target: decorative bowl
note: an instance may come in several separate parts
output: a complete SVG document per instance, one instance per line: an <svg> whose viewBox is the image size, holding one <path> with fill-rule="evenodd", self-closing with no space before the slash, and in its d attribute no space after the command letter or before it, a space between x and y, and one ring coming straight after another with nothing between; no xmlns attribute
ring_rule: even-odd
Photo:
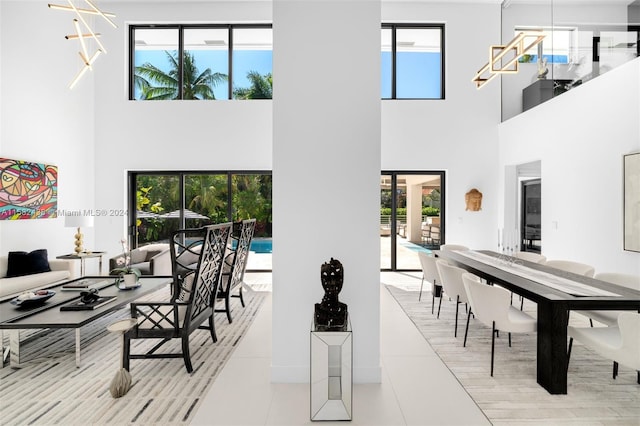
<svg viewBox="0 0 640 426"><path fill-rule="evenodd" d="M41 305L56 294L54 290L39 290L35 292L30 292L24 293L15 298L10 301L10 303L19 308L27 308ZM33 294L29 297L25 297L25 295L30 293Z"/></svg>

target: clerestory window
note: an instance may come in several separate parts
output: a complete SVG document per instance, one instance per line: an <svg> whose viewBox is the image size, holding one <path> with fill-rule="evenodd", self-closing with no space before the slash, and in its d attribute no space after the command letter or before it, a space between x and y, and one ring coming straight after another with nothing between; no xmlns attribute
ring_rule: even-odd
<svg viewBox="0 0 640 426"><path fill-rule="evenodd" d="M383 23L381 31L381 99L445 99L444 83L444 24L401 24Z"/></svg>
<svg viewBox="0 0 640 426"><path fill-rule="evenodd" d="M186 25L170 24L166 25L133 25L129 27L130 59L129 100L218 100L241 99L272 99L272 61L273 41L271 24L226 24Z"/></svg>

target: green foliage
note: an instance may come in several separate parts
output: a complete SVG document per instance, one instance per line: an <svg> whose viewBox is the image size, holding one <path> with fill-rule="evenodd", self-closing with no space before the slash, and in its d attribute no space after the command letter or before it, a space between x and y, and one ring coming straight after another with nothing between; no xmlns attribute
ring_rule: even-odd
<svg viewBox="0 0 640 426"><path fill-rule="evenodd" d="M439 216L440 214L440 210L439 208L431 207L423 207L422 210L422 215L425 216Z"/></svg>
<svg viewBox="0 0 640 426"><path fill-rule="evenodd" d="M228 217L229 200L228 174L195 174L184 176L184 204L186 208L209 218L209 220L201 219L186 219L186 227L197 227L212 223L220 223L233 220L237 221L250 218L256 218L256 226L255 237L271 237L272 207L272 176L263 174L247 175L232 174L231 197L232 217ZM177 210L181 208L179 185L180 180L178 175L139 175L137 179L137 198L138 210L158 213ZM138 221L138 243L168 240L172 232L181 227L178 219L146 218Z"/></svg>
<svg viewBox="0 0 640 426"><path fill-rule="evenodd" d="M150 63L146 63L141 66L135 67L134 80L135 87L141 91L141 100L163 100L180 99L178 52L165 51L171 65L169 72L165 72ZM227 74L215 73L209 68L201 72L197 68L193 55L188 51L184 51L183 58L183 64L184 70L183 74L182 99L215 99L213 88L223 82L227 81Z"/></svg>
<svg viewBox="0 0 640 426"><path fill-rule="evenodd" d="M421 214L424 216L439 216L440 212L439 208L431 207L427 206L422 208ZM391 208L384 207L380 209L380 215L385 216L391 216ZM397 215L402 216L407 216L407 208L398 208L396 211Z"/></svg>
<svg viewBox="0 0 640 426"><path fill-rule="evenodd" d="M247 88L237 88L233 90L234 98L237 99L272 99L273 83L272 73L262 75L255 71L251 71L247 73L247 78L251 81L251 86Z"/></svg>

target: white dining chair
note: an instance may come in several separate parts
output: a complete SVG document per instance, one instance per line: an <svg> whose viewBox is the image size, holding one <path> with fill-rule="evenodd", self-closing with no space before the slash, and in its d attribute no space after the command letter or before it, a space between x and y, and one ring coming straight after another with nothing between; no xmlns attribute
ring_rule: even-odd
<svg viewBox="0 0 640 426"><path fill-rule="evenodd" d="M479 277L466 271L462 276L463 284L471 306L470 312L485 325L492 328L491 367L491 376L493 376L494 366L495 338L497 331L504 331L508 333L509 347L511 347L511 332L517 332L522 333L535 332L537 328L537 323L536 319L512 306L510 302L510 293L503 288L482 283ZM467 336L470 313L467 319L467 326L465 332L465 346Z"/></svg>
<svg viewBox="0 0 640 426"><path fill-rule="evenodd" d="M467 271L463 269L452 265L441 259L436 261L437 268L441 279L444 293L451 298L455 298L456 306L454 337L457 337L458 317L459 307L460 303L468 304L468 299L462 279L462 275ZM440 312L442 297L440 297L438 312L438 319Z"/></svg>
<svg viewBox="0 0 640 426"><path fill-rule="evenodd" d="M637 381L640 385L640 313L627 311L621 313L617 318L617 326L603 327L580 327L568 326L569 343L567 363L570 357L574 338L575 339L601 356L614 361L613 368L613 380L617 377L619 364L637 371Z"/></svg>
<svg viewBox="0 0 640 426"><path fill-rule="evenodd" d="M444 245L440 245L440 250L447 251L466 251L470 249L467 246L455 244L442 244Z"/></svg>
<svg viewBox="0 0 640 426"><path fill-rule="evenodd" d="M547 258L543 255L534 252L526 251L519 251L514 254L514 257L534 263L544 264Z"/></svg>
<svg viewBox="0 0 640 426"><path fill-rule="evenodd" d="M595 272L595 268L591 266L586 264L573 261L563 260L548 260L544 263L547 266L573 273L575 274L582 275L589 277L593 277Z"/></svg>
<svg viewBox="0 0 640 426"><path fill-rule="evenodd" d="M618 273L598 273L593 277L596 279L619 285L623 287L640 291L640 276ZM585 316L589 317L592 327L593 325L592 321L594 320L608 326L613 326L617 325L617 319L620 313L625 311L603 310L591 310L589 311L576 311Z"/></svg>
<svg viewBox="0 0 640 426"><path fill-rule="evenodd" d="M424 252L418 252L418 256L420 261L423 274L420 287L419 300L420 302L424 283L425 280L431 283L432 287L432 314L434 313L435 297L441 297L442 293L441 292L442 287L440 276L436 264L437 259L431 254ZM439 295L435 294L438 292L438 287L440 290Z"/></svg>

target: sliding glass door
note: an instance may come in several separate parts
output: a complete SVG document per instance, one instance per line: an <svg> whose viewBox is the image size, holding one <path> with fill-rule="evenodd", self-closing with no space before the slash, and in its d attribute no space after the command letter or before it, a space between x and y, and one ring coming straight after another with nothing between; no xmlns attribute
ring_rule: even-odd
<svg viewBox="0 0 640 426"><path fill-rule="evenodd" d="M133 247L159 242L168 242L173 232L179 229L200 227L210 224L256 218L256 229L247 268L251 270L271 270L271 197L272 181L270 172L172 172L129 172L129 237Z"/></svg>
<svg viewBox="0 0 640 426"><path fill-rule="evenodd" d="M381 270L420 270L420 263L417 255L419 251L429 252L433 249L438 249L444 238L444 194L442 190L444 186L444 172L438 171L391 171L382 173L380 183L381 199L380 212Z"/></svg>

